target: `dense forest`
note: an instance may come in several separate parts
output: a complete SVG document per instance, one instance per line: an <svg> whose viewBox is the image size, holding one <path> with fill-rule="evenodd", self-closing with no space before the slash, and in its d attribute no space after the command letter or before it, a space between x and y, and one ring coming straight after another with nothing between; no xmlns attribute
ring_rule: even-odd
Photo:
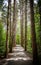
<svg viewBox="0 0 41 65"><path fill-rule="evenodd" d="M12 48L16 46L17 44L22 46L25 50L26 51L33 56L33 58L34 62L38 61L38 58L40 63L41 61L41 0L0 0L0 58L3 58L8 57L8 53L12 53Z"/></svg>

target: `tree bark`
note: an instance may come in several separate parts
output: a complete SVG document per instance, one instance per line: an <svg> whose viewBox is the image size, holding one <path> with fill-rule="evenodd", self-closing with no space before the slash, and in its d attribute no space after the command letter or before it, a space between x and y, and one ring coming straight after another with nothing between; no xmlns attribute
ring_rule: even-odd
<svg viewBox="0 0 41 65"><path fill-rule="evenodd" d="M41 48L41 0L39 0L38 6L39 4L39 8L40 20L40 50Z"/></svg>
<svg viewBox="0 0 41 65"><path fill-rule="evenodd" d="M11 34L11 0L10 0L9 11L9 19L10 17L9 23L10 27L9 25L10 30L9 33L10 34L9 39L9 44L10 48L9 52L12 52L12 45Z"/></svg>
<svg viewBox="0 0 41 65"><path fill-rule="evenodd" d="M24 21L23 20L23 15L24 17L23 10L23 6L24 8L23 3L24 5L23 0L21 0L20 3L20 19L21 31L21 45L23 48L24 41L24 37L23 26Z"/></svg>
<svg viewBox="0 0 41 65"><path fill-rule="evenodd" d="M6 37L6 56L8 59L8 32L9 28L8 30L9 26L9 10L10 0L8 0L8 8L7 12L8 10L7 15L7 26Z"/></svg>
<svg viewBox="0 0 41 65"><path fill-rule="evenodd" d="M27 49L27 0L25 0L25 52Z"/></svg>
<svg viewBox="0 0 41 65"><path fill-rule="evenodd" d="M38 56L37 47L36 38L35 27L34 14L34 9L33 4L33 0L30 0L30 5L31 17L31 32L32 40L32 44L33 56L33 61L35 64L39 62L37 62L38 60Z"/></svg>
<svg viewBox="0 0 41 65"><path fill-rule="evenodd" d="M16 0L14 0L13 12L13 23L12 27L13 25L12 35L13 33L12 38L12 42L13 46L16 46L16 14L15 16L16 10Z"/></svg>

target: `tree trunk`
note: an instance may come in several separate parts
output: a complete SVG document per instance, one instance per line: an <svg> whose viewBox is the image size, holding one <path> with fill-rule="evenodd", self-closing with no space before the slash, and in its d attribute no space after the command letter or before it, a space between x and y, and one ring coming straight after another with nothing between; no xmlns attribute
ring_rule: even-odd
<svg viewBox="0 0 41 65"><path fill-rule="evenodd" d="M9 10L10 0L8 0L8 8L7 12L8 10L7 15L7 26L6 37L6 56L8 59L8 34L9 22Z"/></svg>
<svg viewBox="0 0 41 65"><path fill-rule="evenodd" d="M37 62L38 60L38 54L37 49L36 38L35 27L34 14L34 9L33 4L33 0L30 0L30 5L31 17L31 33L32 39L32 43L33 55L33 61L35 64L39 62Z"/></svg>
<svg viewBox="0 0 41 65"><path fill-rule="evenodd" d="M15 16L16 10L16 0L14 0L13 12L13 28L12 33L13 31L12 35L13 33L12 38L12 42L13 46L16 46L16 14Z"/></svg>
<svg viewBox="0 0 41 65"><path fill-rule="evenodd" d="M20 3L20 19L21 31L21 46L23 46L24 42L24 38L23 27L23 21L24 23L23 18L23 14L24 16L23 11L23 6L24 8L23 4L23 1L21 0Z"/></svg>
<svg viewBox="0 0 41 65"><path fill-rule="evenodd" d="M40 50L41 48L41 0L39 0L39 4L37 5L39 5L39 9L40 19Z"/></svg>
<svg viewBox="0 0 41 65"><path fill-rule="evenodd" d="M27 49L27 0L25 0L25 52Z"/></svg>
<svg viewBox="0 0 41 65"><path fill-rule="evenodd" d="M11 0L10 1L9 9L10 11L9 13L10 17L9 15L10 20L9 23L10 27L9 25L10 30L9 34L10 32L9 43L10 48L9 52L12 52L12 45L11 36Z"/></svg>

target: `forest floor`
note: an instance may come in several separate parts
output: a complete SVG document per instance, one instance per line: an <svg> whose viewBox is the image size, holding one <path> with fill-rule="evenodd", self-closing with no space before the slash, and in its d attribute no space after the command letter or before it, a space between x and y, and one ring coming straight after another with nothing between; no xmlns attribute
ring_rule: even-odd
<svg viewBox="0 0 41 65"><path fill-rule="evenodd" d="M8 54L8 58L6 59L0 60L0 65L33 65L32 62L32 57L28 54L30 53L26 53L24 49L24 48L19 45L15 45L17 46L13 48L13 52Z"/></svg>

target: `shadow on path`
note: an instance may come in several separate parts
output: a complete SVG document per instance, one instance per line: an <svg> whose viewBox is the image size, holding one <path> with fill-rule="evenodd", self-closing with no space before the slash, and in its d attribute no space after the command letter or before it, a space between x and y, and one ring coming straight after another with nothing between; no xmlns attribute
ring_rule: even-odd
<svg viewBox="0 0 41 65"><path fill-rule="evenodd" d="M4 61L0 61L0 65L33 65L32 62L32 58L28 56L30 55L25 53L27 52L24 51L24 48L19 45L17 45L17 46L13 48L13 53L9 53L8 56L10 58L6 59L2 60Z"/></svg>

